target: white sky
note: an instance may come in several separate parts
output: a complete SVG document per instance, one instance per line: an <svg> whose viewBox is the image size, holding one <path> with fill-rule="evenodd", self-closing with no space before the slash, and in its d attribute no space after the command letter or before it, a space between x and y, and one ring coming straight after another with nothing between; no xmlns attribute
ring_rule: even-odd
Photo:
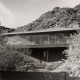
<svg viewBox="0 0 80 80"><path fill-rule="evenodd" d="M51 10L55 7L73 7L79 4L80 2L80 0L0 0L1 1L0 6L0 20L2 24L3 25L7 27L14 28L26 25L31 22L35 20L39 17L44 13Z"/></svg>

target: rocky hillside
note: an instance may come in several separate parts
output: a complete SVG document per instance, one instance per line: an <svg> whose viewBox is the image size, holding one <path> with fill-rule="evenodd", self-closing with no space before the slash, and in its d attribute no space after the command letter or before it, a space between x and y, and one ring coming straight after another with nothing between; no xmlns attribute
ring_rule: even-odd
<svg viewBox="0 0 80 80"><path fill-rule="evenodd" d="M78 27L80 26L80 4L78 5L73 8L65 8L55 7L52 11L48 11L48 12L42 15L36 20L29 24L21 27L18 27L16 31L25 31L38 30L50 28L57 28L57 27L61 28L65 27L63 28L74 27L73 25L75 24L77 28Z"/></svg>
<svg viewBox="0 0 80 80"><path fill-rule="evenodd" d="M15 29L8 28L3 26L0 26L0 34L3 33L7 33L15 31Z"/></svg>

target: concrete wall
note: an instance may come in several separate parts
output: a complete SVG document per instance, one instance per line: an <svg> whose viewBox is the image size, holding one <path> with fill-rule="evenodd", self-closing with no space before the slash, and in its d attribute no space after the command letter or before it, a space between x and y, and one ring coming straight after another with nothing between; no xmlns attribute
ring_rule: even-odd
<svg viewBox="0 0 80 80"><path fill-rule="evenodd" d="M56 73L44 72L17 72L11 71L13 72L7 71L3 72L0 72L2 74L0 76L1 80L66 80L66 73L65 72L63 73L64 72L60 73Z"/></svg>

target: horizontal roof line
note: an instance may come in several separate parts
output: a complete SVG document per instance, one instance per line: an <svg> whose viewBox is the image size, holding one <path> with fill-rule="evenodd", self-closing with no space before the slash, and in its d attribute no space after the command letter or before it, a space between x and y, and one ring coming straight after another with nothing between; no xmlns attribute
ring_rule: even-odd
<svg viewBox="0 0 80 80"><path fill-rule="evenodd" d="M40 30L30 31L18 32L5 33L1 34L4 35L10 35L23 34L28 34L37 33L41 33L52 32L65 31L80 30L80 28L50 28L48 29L44 29Z"/></svg>

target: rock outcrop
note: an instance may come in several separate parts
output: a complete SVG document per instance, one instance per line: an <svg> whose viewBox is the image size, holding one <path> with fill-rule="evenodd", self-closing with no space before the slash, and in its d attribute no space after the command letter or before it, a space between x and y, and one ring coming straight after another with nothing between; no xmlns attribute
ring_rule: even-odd
<svg viewBox="0 0 80 80"><path fill-rule="evenodd" d="M51 11L49 11L41 15L38 19L27 25L20 27L18 27L16 31L19 32L27 31L38 30L52 28L64 28L73 27L74 24L75 27L79 27L80 25L80 4L78 5L73 8L64 8L56 7Z"/></svg>

